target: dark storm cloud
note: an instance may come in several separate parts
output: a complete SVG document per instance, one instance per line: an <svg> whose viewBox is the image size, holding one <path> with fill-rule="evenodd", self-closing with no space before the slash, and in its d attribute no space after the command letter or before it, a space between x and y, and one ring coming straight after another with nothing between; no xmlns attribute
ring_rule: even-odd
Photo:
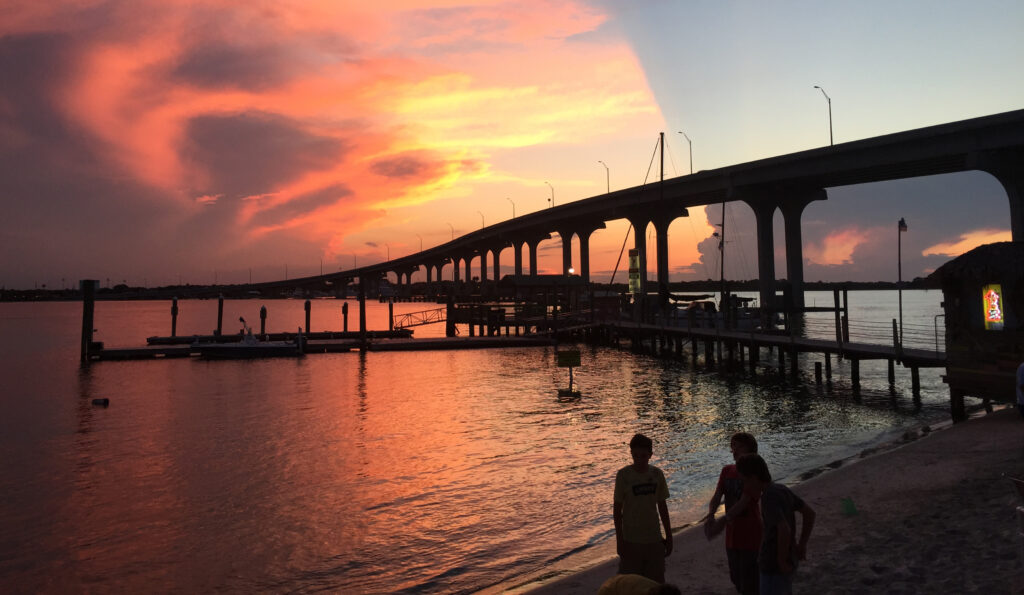
<svg viewBox="0 0 1024 595"><path fill-rule="evenodd" d="M378 160L371 164L370 169L373 173L390 178L405 178L416 177L429 168L429 165L420 158L416 156L406 155Z"/></svg>
<svg viewBox="0 0 1024 595"><path fill-rule="evenodd" d="M263 90L277 86L297 75L295 71L296 63L283 47L270 45L251 47L242 47L219 43L211 43L189 49L173 69L171 73L172 78L193 85L210 88L233 87L253 91Z"/></svg>
<svg viewBox="0 0 1024 595"><path fill-rule="evenodd" d="M352 191L343 185L340 184L306 194L260 212L252 219L252 223L258 225L271 225L306 215L322 207L336 203L345 198L352 195Z"/></svg>
<svg viewBox="0 0 1024 595"><path fill-rule="evenodd" d="M69 36L58 34L40 34L36 35L13 35L0 38L0 125L5 133L0 136L0 151L10 151L28 142L40 150L65 151L70 143L78 146L78 140L54 104L54 96L61 83L72 71L71 61L75 45Z"/></svg>
<svg viewBox="0 0 1024 595"><path fill-rule="evenodd" d="M187 139L181 152L184 161L189 162L208 173L209 180L205 187L193 189L199 194L224 194L228 199L268 193L307 172L330 168L345 155L346 147L341 140L315 135L304 131L297 123L278 115L263 113L248 113L234 116L202 116L192 119L187 126Z"/></svg>

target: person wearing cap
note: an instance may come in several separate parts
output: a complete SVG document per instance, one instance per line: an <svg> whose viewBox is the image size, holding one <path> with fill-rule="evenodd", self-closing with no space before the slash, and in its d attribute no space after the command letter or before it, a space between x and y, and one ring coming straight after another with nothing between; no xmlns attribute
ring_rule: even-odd
<svg viewBox="0 0 1024 595"><path fill-rule="evenodd" d="M671 554L673 546L671 527L666 501L670 495L663 471L649 463L653 450L653 441L642 434L635 434L629 444L633 463L624 467L617 472L615 481L613 513L617 550L620 559L619 574L639 574L659 583L665 583L665 558ZM664 538L661 530L664 525Z"/></svg>

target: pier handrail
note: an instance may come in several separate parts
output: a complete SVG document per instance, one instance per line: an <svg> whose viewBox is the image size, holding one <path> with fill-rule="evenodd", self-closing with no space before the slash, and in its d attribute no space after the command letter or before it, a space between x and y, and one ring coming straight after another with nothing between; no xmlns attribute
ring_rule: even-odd
<svg viewBox="0 0 1024 595"><path fill-rule="evenodd" d="M394 317L394 329L400 329L437 323L446 322L446 312L447 308L443 307L434 309L398 315Z"/></svg>

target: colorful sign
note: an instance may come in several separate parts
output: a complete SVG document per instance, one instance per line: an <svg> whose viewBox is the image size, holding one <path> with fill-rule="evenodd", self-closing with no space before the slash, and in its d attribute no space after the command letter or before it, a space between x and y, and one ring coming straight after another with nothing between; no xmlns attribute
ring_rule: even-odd
<svg viewBox="0 0 1024 595"><path fill-rule="evenodd" d="M997 284L986 285L982 289L984 325L986 330L1003 330L1004 324L1004 312L1001 285Z"/></svg>

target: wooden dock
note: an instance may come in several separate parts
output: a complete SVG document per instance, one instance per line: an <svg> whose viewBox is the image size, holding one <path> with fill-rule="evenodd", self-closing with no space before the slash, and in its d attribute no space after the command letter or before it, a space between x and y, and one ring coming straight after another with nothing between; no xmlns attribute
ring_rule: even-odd
<svg viewBox="0 0 1024 595"><path fill-rule="evenodd" d="M389 338L383 337L369 337L365 343L359 339L347 338L308 339L304 342L304 354L339 353L362 350L375 352L499 348L530 347L552 345L553 339L549 336L523 336L465 337L414 339L410 337ZM197 343L182 344L154 344L141 347L92 349L89 354L90 361L112 361L178 358L199 358L200 350Z"/></svg>

